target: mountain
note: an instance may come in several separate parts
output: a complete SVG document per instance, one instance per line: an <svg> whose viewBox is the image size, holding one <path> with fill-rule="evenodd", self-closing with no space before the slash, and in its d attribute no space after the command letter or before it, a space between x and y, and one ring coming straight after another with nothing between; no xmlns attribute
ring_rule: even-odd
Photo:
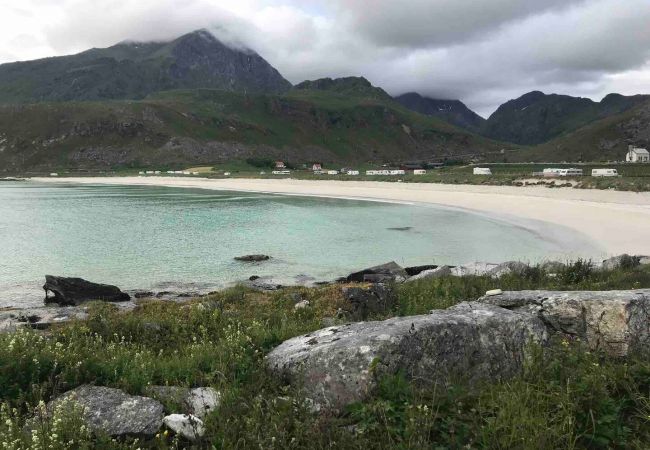
<svg viewBox="0 0 650 450"><path fill-rule="evenodd" d="M250 49L237 49L222 43L206 30L199 30L180 37L170 42L156 42L150 43L124 42L105 49L92 49L75 55L12 63L0 65L0 103L16 103L40 101L101 100L109 99L141 99L154 92L176 89L211 88L237 92L264 93L281 93L290 89L291 85L282 75L260 56Z"/></svg>
<svg viewBox="0 0 650 450"><path fill-rule="evenodd" d="M416 159L437 160L499 151L503 145L455 127L435 118L417 114L388 99L346 95L333 91L314 89L294 89L284 94L248 94L218 90L199 89L161 92L138 101L47 102L22 105L0 105L0 172L11 173L30 171L56 171L64 168L102 170L134 167L171 168L216 164L249 158L280 159L295 163L323 162L331 164L403 161Z"/></svg>
<svg viewBox="0 0 650 450"><path fill-rule="evenodd" d="M427 115L437 117L459 127L476 132L480 131L486 120L474 112L459 100L443 100L424 97L417 93L408 93L395 97L395 100L408 109Z"/></svg>
<svg viewBox="0 0 650 450"><path fill-rule="evenodd" d="M366 79L362 77L346 77L337 79L325 78L309 81L305 81L296 85L293 89L299 90L324 91L354 97L380 99L386 101L392 101L391 97L382 89L374 86Z"/></svg>
<svg viewBox="0 0 650 450"><path fill-rule="evenodd" d="M552 94L548 95L538 91L533 91L501 105L488 119L482 127L481 134L489 138L520 144L532 145L544 143L565 133L573 131L593 121L624 112L649 99L650 97L641 95L627 97L617 94L611 94L607 96L600 102L595 102L591 99Z"/></svg>
<svg viewBox="0 0 650 450"><path fill-rule="evenodd" d="M650 148L650 97L643 102L621 113L613 114L601 119L593 121L586 125L557 137L545 143L516 152L509 153L508 159L512 161L617 161L624 160L629 144L645 148ZM614 103L613 110L621 108L618 104L622 96L607 96L601 103L609 104Z"/></svg>

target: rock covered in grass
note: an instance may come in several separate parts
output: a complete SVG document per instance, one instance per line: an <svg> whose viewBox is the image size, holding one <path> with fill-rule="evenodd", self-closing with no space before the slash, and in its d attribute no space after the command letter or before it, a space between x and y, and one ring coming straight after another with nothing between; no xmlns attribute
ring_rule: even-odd
<svg viewBox="0 0 650 450"><path fill-rule="evenodd" d="M205 432L205 428L202 420L194 415L178 414L172 414L164 417L163 424L175 433L191 441L195 441L201 438Z"/></svg>
<svg viewBox="0 0 650 450"><path fill-rule="evenodd" d="M331 327L287 340L268 354L266 361L270 369L305 391L306 396L313 402L315 410L328 410L339 411L346 405L364 399L372 392L381 376L402 373L411 381L421 384L443 384L463 378L472 384L480 380L497 380L510 377L520 372L530 342L544 343L547 338L546 328L539 318L480 303L464 303L446 310L437 310L428 315L394 318L379 322L363 322Z"/></svg>
<svg viewBox="0 0 650 450"><path fill-rule="evenodd" d="M211 387L187 388L175 386L150 386L146 388L146 393L157 400L169 405L173 405L176 410L168 410L171 412L181 412L195 416L201 419L205 418L209 414L217 409L220 403L221 397L220 392Z"/></svg>
<svg viewBox="0 0 650 450"><path fill-rule="evenodd" d="M162 425L163 415L163 405L154 399L138 396L132 396L118 389L88 385L84 385L65 393L48 403L47 410L52 412L60 402L73 402L83 409L82 418L92 430L103 432L113 437L138 436L136 437L151 438L156 434Z"/></svg>
<svg viewBox="0 0 650 450"><path fill-rule="evenodd" d="M372 315L387 312L394 306L396 300L396 296L392 289L387 285L383 284L373 284L367 287L344 287L342 290L343 296L347 303L347 312L350 319L355 321L364 320Z"/></svg>
<svg viewBox="0 0 650 450"><path fill-rule="evenodd" d="M346 277L346 282L362 282L366 281L373 282L381 282L392 281L401 282L408 278L408 275L404 269L394 261L362 270L358 272L352 273Z"/></svg>
<svg viewBox="0 0 650 450"><path fill-rule="evenodd" d="M130 300L130 296L126 293L122 292L118 287L110 285L94 283L80 278L72 278L46 275L46 281L43 287L46 294L45 303L56 303L60 305L75 306L90 300L101 300L111 302L120 302ZM53 297L48 296L51 291Z"/></svg>
<svg viewBox="0 0 650 450"><path fill-rule="evenodd" d="M499 295L483 297L477 301L521 312L528 312L537 317L541 318L551 331L578 337L586 342L592 349L601 350L613 356L625 356L632 352L645 352L650 341L650 288L641 290L597 291L506 291Z"/></svg>
<svg viewBox="0 0 650 450"><path fill-rule="evenodd" d="M641 256L632 256L628 254L622 254L602 261L602 263L598 266L603 270L629 269L636 267L640 265Z"/></svg>

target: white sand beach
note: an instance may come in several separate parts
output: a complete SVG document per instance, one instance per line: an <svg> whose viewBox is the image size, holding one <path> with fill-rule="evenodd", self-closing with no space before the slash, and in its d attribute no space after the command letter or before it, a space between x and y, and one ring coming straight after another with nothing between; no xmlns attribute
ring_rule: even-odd
<svg viewBox="0 0 650 450"><path fill-rule="evenodd" d="M35 181L94 184L139 185L161 186L313 196L397 202L433 204L460 208L501 218L525 226L526 221L540 221L576 230L595 242L605 252L610 255L625 253L650 255L650 192L642 193L562 188L454 185L419 183L278 179L219 179L160 177L79 177L75 178L34 178Z"/></svg>

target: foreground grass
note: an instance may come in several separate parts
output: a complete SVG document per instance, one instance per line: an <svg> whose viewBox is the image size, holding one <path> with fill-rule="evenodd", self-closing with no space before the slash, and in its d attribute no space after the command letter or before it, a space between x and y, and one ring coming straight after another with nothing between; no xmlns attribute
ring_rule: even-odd
<svg viewBox="0 0 650 450"><path fill-rule="evenodd" d="M123 315L107 304L93 304L89 320L61 326L46 335L27 330L0 337L0 442L4 449L17 448L180 448L192 446L163 433L150 442L115 441L103 436L93 436L82 424L75 408L66 408L41 421L40 432L31 437L22 433L23 424L40 405L59 393L85 383L116 387L138 395L150 384L212 386L224 393L221 407L208 419L206 438L196 448L348 448L369 449L446 448L545 449L568 448L650 448L650 361L640 356L621 361L586 351L579 342L560 341L544 353L537 350L523 373L516 379L471 390L460 384L445 388L417 389L398 374L382 380L380 388L367 401L351 406L343 417L312 415L300 393L266 373L262 357L282 340L323 327L323 318L334 318L342 303L339 286L315 289L292 289L267 295L237 288L186 305L145 302L134 312ZM480 296L488 289L609 289L650 287L649 269L629 269L598 273L581 261L553 276L538 268L497 280L480 277L450 278L425 281L399 286L396 309L378 317L418 314ZM296 293L311 301L310 309L293 309Z"/></svg>

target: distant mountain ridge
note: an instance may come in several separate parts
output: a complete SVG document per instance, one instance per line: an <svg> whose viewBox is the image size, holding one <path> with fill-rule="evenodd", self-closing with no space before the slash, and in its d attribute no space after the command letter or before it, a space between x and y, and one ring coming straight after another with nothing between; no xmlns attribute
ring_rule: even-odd
<svg viewBox="0 0 650 450"><path fill-rule="evenodd" d="M221 42L206 30L199 30L180 37L170 42L152 42L148 43L124 42L105 49L93 49L74 55L5 64L0 65L0 103L19 103L41 101L103 100L110 99L141 99L154 92L176 89L211 88L239 92L264 93L282 93L293 87L281 74L259 55L250 49L235 49Z"/></svg>
<svg viewBox="0 0 650 450"><path fill-rule="evenodd" d="M445 100L428 98L414 92L411 92L395 97L395 100L407 108L425 115L434 116L444 120L452 124L474 132L480 132L486 120L478 115L459 100Z"/></svg>

